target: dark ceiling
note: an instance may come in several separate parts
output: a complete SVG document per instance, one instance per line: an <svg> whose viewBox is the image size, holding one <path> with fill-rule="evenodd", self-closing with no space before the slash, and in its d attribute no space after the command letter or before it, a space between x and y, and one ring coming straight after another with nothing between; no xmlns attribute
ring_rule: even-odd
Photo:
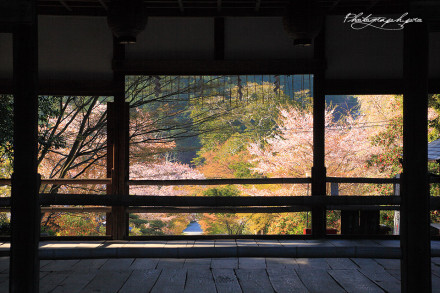
<svg viewBox="0 0 440 293"><path fill-rule="evenodd" d="M286 6L291 0L144 0L148 15L153 16L193 16L197 17L228 16L280 16L284 14ZM329 14L345 14L349 12L380 13L397 13L406 11L405 1L399 0L318 0L318 5ZM110 0L37 0L38 6L38 13L42 15L75 15L106 16Z"/></svg>

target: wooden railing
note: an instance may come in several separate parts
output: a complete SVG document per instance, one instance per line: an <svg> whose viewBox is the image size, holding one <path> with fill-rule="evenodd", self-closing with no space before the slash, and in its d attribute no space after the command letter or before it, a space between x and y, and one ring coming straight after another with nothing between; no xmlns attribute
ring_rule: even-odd
<svg viewBox="0 0 440 293"><path fill-rule="evenodd" d="M128 184L133 186L146 185L168 186L179 185L230 185L234 184L238 185L243 184L253 184L257 185L268 184L307 184L312 182L310 178L251 178L247 179L191 179L169 180L143 180L139 179L135 180L129 180Z"/></svg>
<svg viewBox="0 0 440 293"><path fill-rule="evenodd" d="M106 184L111 184L112 181L111 178L95 179L67 179L61 178L63 179L41 179L41 184L65 185L71 184L78 185L85 185ZM0 186L3 185L11 185L12 179L8 178L0 178Z"/></svg>
<svg viewBox="0 0 440 293"><path fill-rule="evenodd" d="M309 177L305 178L260 178L238 179L190 179L168 180L146 180L140 179L132 180L128 180L127 184L132 186L147 185L167 186L180 185L220 185L243 184L253 184L257 185L266 184L308 184L312 182L312 178ZM327 177L326 182L343 183L377 184L395 184L400 183L400 179L394 178L367 178L361 177L357 178L339 177ZM45 184L65 185L70 184L80 185L101 184L111 184L112 180L111 178L94 179L63 179L42 179L40 183ZM11 178L0 178L0 185L11 185ZM440 183L440 177L432 177L429 183Z"/></svg>
<svg viewBox="0 0 440 293"><path fill-rule="evenodd" d="M256 196L234 197L205 197L183 196L154 196L150 195L138 196L96 195L92 194L40 194L40 205L44 206L41 211L74 212L108 212L110 206L126 206L128 212L163 213L192 213L215 212L222 213L226 212L233 213L271 213L309 211L313 207L320 206L330 210L399 210L400 197L380 196L348 196L326 197L298 196ZM166 186L191 185L200 186L242 184L311 184L311 178L252 178L250 179L193 179L171 180L129 180L127 184L133 186L147 185ZM399 179L391 178L357 178L327 177L327 182L340 183L352 183L393 184L400 183ZM62 185L73 184L78 185L101 184L111 184L111 178L102 179L42 179L42 184L53 184ZM1 211L7 211L10 206L10 198L0 198ZM11 185L11 179L0 179L0 185ZM66 207L67 205L80 206L86 205L90 207ZM432 199L433 203L437 203L436 199ZM63 207L50 207L55 205Z"/></svg>
<svg viewBox="0 0 440 293"><path fill-rule="evenodd" d="M207 212L220 213L272 213L310 211L312 207L321 206L329 210L400 210L401 197L387 196L327 196L323 197L301 196L256 196L234 197L206 197L184 196L156 196L152 195L119 197L115 195L76 194L40 194L41 211L46 212L109 212L111 206L126 206L128 212L135 213L203 213ZM174 180L130 180L126 183L131 186L148 185L166 186L191 185L206 185L253 184L257 185L266 184L311 184L311 178L253 178L251 179L196 179ZM325 181L335 183L382 184L399 184L401 179L393 178L359 178L327 177ZM111 177L101 179L42 179L41 184L48 184L65 185L70 184L78 185L111 184ZM9 197L0 198L0 212L10 211L11 201ZM430 197L431 210L440 209L440 197ZM11 179L0 179L0 185L11 185ZM436 177L430 179L430 183L440 183L440 178Z"/></svg>
<svg viewBox="0 0 440 293"><path fill-rule="evenodd" d="M110 213L112 206L124 206L128 213L283 213L309 211L316 207L322 207L327 210L355 211L364 210L400 210L401 198L397 196L273 196L208 197L196 196L181 196L127 195L121 196L117 195L77 194L46 194L42 193L39 200L42 212L59 212L82 213L94 212L99 213ZM162 180L128 180L127 185L132 186L178 186L187 185L202 186L240 184L260 185L265 184L311 184L312 178L253 178L249 179L208 179ZM327 177L326 181L330 183L343 184L399 184L401 179L393 178L359 178ZM69 185L87 185L104 184L109 185L113 182L110 177L101 179L42 179L41 184ZM10 212L11 197L0 198L0 212ZM440 197L430 197L431 210L440 210ZM0 179L0 185L11 185L11 179ZM430 178L430 183L440 183L440 177Z"/></svg>

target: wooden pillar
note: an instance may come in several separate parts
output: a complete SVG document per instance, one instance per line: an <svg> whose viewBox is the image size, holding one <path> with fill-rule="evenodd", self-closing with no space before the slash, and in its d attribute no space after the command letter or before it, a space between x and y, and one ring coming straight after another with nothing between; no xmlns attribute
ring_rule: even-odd
<svg viewBox="0 0 440 293"><path fill-rule="evenodd" d="M324 90L325 74L324 68L318 72L315 72L313 82L313 156L312 179L311 192L312 196L326 196L326 179L325 156L325 92ZM314 238L321 238L325 237L326 231L326 210L322 207L314 207L312 210L312 234ZM325 48L324 31L323 29L314 42L314 52L315 58L325 61Z"/></svg>
<svg viewBox="0 0 440 293"><path fill-rule="evenodd" d="M367 235L372 235L379 234L380 222L380 212L379 210L373 211L364 210L360 210L359 213L359 220L360 234Z"/></svg>
<svg viewBox="0 0 440 293"><path fill-rule="evenodd" d="M354 234L360 234L359 211L342 210L341 213L341 234L345 235Z"/></svg>
<svg viewBox="0 0 440 293"><path fill-rule="evenodd" d="M107 195L111 196L115 194L117 189L117 181L115 177L114 168L114 154L115 132L115 126L114 109L114 103L107 103L107 149L106 166L107 170L106 175L107 178L112 178L112 183L107 185L106 186L106 191ZM111 212L106 212L106 235L113 235L112 214Z"/></svg>
<svg viewBox="0 0 440 293"><path fill-rule="evenodd" d="M37 23L35 5L35 1L20 1L25 5L30 5L30 14L26 22L20 22L14 25L13 40L13 64L14 86L14 161L13 165L14 171L12 178L12 204L11 208L12 220L12 227L9 287L9 292L39 292L39 269L38 246L40 230L39 192L40 178L37 172L38 105L37 89L38 85L38 58Z"/></svg>
<svg viewBox="0 0 440 293"><path fill-rule="evenodd" d="M428 32L425 22L406 24L404 31L404 82L403 113L403 169L401 191L402 202L401 211L401 237L402 259L401 265L402 283L402 292L431 292L430 236L429 223L429 190L427 164L427 103L428 97L427 86L428 64Z"/></svg>
<svg viewBox="0 0 440 293"><path fill-rule="evenodd" d="M114 76L114 103L109 103L109 108L108 125L111 132L108 138L112 149L111 154L113 158L111 174L112 176L112 185L111 189L112 195L116 200L120 200L125 196L129 194L128 182L129 176L129 107L125 100L125 75L115 71ZM111 233L113 239L121 240L128 238L128 215L125 206L112 206L112 210L107 221L109 226L108 233ZM114 39L114 59L121 60L125 58L125 46L118 44Z"/></svg>

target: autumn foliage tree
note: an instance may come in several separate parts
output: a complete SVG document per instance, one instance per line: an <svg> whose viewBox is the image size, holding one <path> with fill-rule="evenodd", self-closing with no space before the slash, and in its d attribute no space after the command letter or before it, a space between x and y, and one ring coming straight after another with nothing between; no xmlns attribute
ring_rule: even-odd
<svg viewBox="0 0 440 293"><path fill-rule="evenodd" d="M44 178L104 178L106 174L106 138L107 110L106 103L112 100L107 97L95 97L74 96L69 97L44 97L50 104L49 109L53 111L50 115L40 120L39 135L39 171ZM163 79L157 76L134 76L127 78L126 99L130 106L130 159L134 166L134 171L139 177L139 170L145 170L148 177L148 170L154 165L156 172L163 165L161 174L165 176L170 175L164 173L172 162L166 161L165 154L175 147L175 141L182 137L195 136L194 126L188 122L180 108L189 98L188 94L203 86L202 83L187 79L181 80L182 88L174 86L178 77ZM42 191L51 193L66 192L83 193L105 191L105 186L55 186L42 186ZM43 226L60 227L54 222L66 217L66 213L48 213L43 219ZM171 122L179 119L184 122L177 127ZM176 171L172 167L167 169Z"/></svg>
<svg viewBox="0 0 440 293"><path fill-rule="evenodd" d="M130 108L130 179L183 179L301 177L310 176L313 159L313 119L310 93L306 90L294 92L281 84L278 76L273 83L266 80L246 82L243 77L207 76L128 76L126 80L126 99ZM402 98L398 96L360 96L350 98L350 105L328 104L325 113L325 157L328 176L345 177L390 177L400 172L399 158L402 151ZM108 97L46 97L40 97L39 150L39 172L46 178L106 178L107 116L107 103L113 100ZM131 216L132 234L179 234L190 220L197 219L206 233L219 234L270 233L282 234L301 233L307 222L307 213L275 214L140 214ZM197 186L131 186L130 194L140 195L251 196L285 196L310 194L310 186L306 184L289 185L248 185L215 187ZM47 213L43 219L43 227L50 233L61 235L96 235L103 232L104 215L86 214ZM104 193L106 186L42 185L42 192L57 193ZM342 194L369 194L386 193L385 190L376 190L371 186L347 184L339 186ZM0 143L1 171L6 174L11 157L3 155L9 150L7 132ZM438 115L430 118L430 139L437 139L439 131ZM439 97L430 98L430 111L437 113L440 108ZM7 124L1 121L8 119L8 107L5 116L0 116L0 128ZM187 155L181 155L184 148L190 149Z"/></svg>

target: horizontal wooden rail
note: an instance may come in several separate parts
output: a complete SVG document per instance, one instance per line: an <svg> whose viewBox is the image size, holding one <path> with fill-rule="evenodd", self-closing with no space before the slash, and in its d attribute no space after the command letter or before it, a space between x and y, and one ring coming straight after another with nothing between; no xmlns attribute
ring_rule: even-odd
<svg viewBox="0 0 440 293"><path fill-rule="evenodd" d="M126 212L133 213L285 213L311 211L307 206L283 206L263 207L259 206L239 207L230 206L214 207L183 207L161 206L150 207L148 206L138 206L134 207L128 207ZM41 207L41 212L54 213L58 212L75 213L105 213L111 211L111 207L88 207L90 206L82 207L58 207L54 206L52 207ZM400 206L380 205L369 206L363 205L332 205L327 206L327 210L399 210ZM0 212L10 212L10 207L0 207Z"/></svg>
<svg viewBox="0 0 440 293"><path fill-rule="evenodd" d="M307 210L314 206L325 206L327 210L355 210L359 209L368 210L398 210L401 202L401 198L396 196L326 196L322 197L302 196L287 196L223 197L168 196L126 196L118 200L116 196L105 195L85 194L40 194L40 205L44 206L57 205L75 205L80 206L89 205L102 206L100 207L95 207L96 211L107 211L108 207L120 205L129 207L133 211L153 212L161 209L163 213L168 207L172 213L176 208L204 208L204 210L214 210L217 208L222 208L229 211L236 207L242 207L241 211L246 212L254 210L258 210L257 207L266 207L268 211L274 208L281 208L276 212L289 211L289 209L300 211ZM42 207L42 210L54 210L76 211L81 212L86 210L91 211L94 207ZM430 197L430 210L440 210L440 197ZM11 197L0 198L0 208L6 208L2 211L7 211L11 204ZM259 211L264 212L264 208Z"/></svg>
<svg viewBox="0 0 440 293"><path fill-rule="evenodd" d="M149 241L180 240L204 240L233 239L249 239L256 240L254 239L277 240L304 240L313 239L312 235L296 234L268 234L262 235L247 234L243 235L160 235L128 236L126 240ZM328 234L324 237L328 239L341 240L351 239L356 240L368 239L369 240L375 239L382 240L399 240L401 235L359 234ZM111 235L103 236L40 236L40 241L82 241L107 240L111 240ZM10 236L0 236L0 241L10 241ZM438 236L431 236L431 239L439 241L440 239Z"/></svg>
<svg viewBox="0 0 440 293"><path fill-rule="evenodd" d="M435 197L431 196L430 199L430 210L440 210L440 197Z"/></svg>
<svg viewBox="0 0 440 293"><path fill-rule="evenodd" d="M311 183L312 179L308 177L306 178L271 178L225 179L190 179L168 180L146 180L140 179L127 181L129 185L158 185L162 186L183 185L218 185L241 184L306 184ZM325 181L336 183L352 183L375 184L393 184L400 183L400 179L396 178L367 178L361 177L357 178L349 177L327 177ZM70 184L81 185L104 184L111 184L111 178L91 179L77 179L54 178L50 179L42 179L40 183L45 184L65 185ZM11 178L0 178L0 186L11 185ZM440 177L430 177L429 183L440 183Z"/></svg>
<svg viewBox="0 0 440 293"><path fill-rule="evenodd" d="M11 197L4 197L0 198L0 207L10 207L11 205Z"/></svg>
<svg viewBox="0 0 440 293"><path fill-rule="evenodd" d="M307 184L312 182L312 178L308 177L306 178L238 178L216 179L189 179L167 180L160 180L138 179L128 180L128 185L136 186L141 185L174 186L172 185L219 185L242 184L251 184L255 185L264 184ZM360 177L356 178L350 177L327 177L325 181L335 183L349 183L372 184L393 184L400 183L400 179L396 178L368 178ZM67 179L63 178L59 179L53 178L55 179L42 179L41 184L51 184L62 185L71 184L80 185L103 184L111 184L111 178L93 179ZM0 178L0 185L11 185L11 178ZM430 183L440 183L440 177L430 177Z"/></svg>
<svg viewBox="0 0 440 293"><path fill-rule="evenodd" d="M58 212L77 213L90 213L94 212L101 213L111 212L111 207L92 207L86 206L88 207L41 207L41 212L49 213L52 212ZM0 207L0 212L10 212L10 207Z"/></svg>
<svg viewBox="0 0 440 293"><path fill-rule="evenodd" d="M0 186L11 185L11 179L9 178L0 178Z"/></svg>
<svg viewBox="0 0 440 293"><path fill-rule="evenodd" d="M305 206L282 206L278 207L192 207L188 208L184 207L128 207L127 210L132 213L284 213L301 212L310 211L310 209ZM375 205L377 206L354 205L352 206L333 205L327 206L327 210L399 210L400 206L383 206Z"/></svg>
<svg viewBox="0 0 440 293"><path fill-rule="evenodd" d="M111 178L104 178L102 179L42 179L42 184L67 185L66 184L84 185L101 184L111 184L112 181Z"/></svg>
<svg viewBox="0 0 440 293"><path fill-rule="evenodd" d="M242 60L147 60L143 59L139 60L134 59L128 60L122 60L114 59L112 66L113 70L129 75L166 75L171 73L174 75L226 75L264 74L292 74L293 71L297 74L310 74L323 69L326 65L321 60L315 59L276 59Z"/></svg>
<svg viewBox="0 0 440 293"><path fill-rule="evenodd" d="M161 186L184 185L220 185L243 184L303 184L307 184L312 182L310 178L255 178L243 179L190 179L168 180L144 180L140 179L136 180L129 180L128 184L133 186L140 185L157 185Z"/></svg>
<svg viewBox="0 0 440 293"><path fill-rule="evenodd" d="M283 206L279 207L128 207L127 210L130 213L286 213L308 211L307 207L299 206Z"/></svg>
<svg viewBox="0 0 440 293"><path fill-rule="evenodd" d="M175 196L128 196L118 199L112 196L100 195L68 194L40 194L40 205L98 205L109 206L113 205L130 206L176 206L187 207L202 206L206 207L227 206L292 206L296 205L303 206L334 205L399 205L401 201L401 197L387 196L326 196L322 197L302 196L276 196L220 197Z"/></svg>
<svg viewBox="0 0 440 293"><path fill-rule="evenodd" d="M367 178L361 177L357 178L351 177L327 177L326 180L327 182L338 183L354 183L375 184L393 184L400 183L400 179L396 178Z"/></svg>
<svg viewBox="0 0 440 293"><path fill-rule="evenodd" d="M95 179L66 179L62 178L60 179L42 179L41 182L43 184L65 185L70 184L79 185L83 185L104 184L111 184L111 178ZM3 178L1 179L0 180L0 186L3 185L11 185L11 179L9 178Z"/></svg>
<svg viewBox="0 0 440 293"><path fill-rule="evenodd" d="M108 206L119 205L137 207L148 206L148 208L155 207L159 207L164 208L169 207L173 208L180 207L240 207L264 207L288 207L299 206L306 207L305 210L317 205L325 205L327 210L344 210L363 209L398 210L401 201L401 197L389 196L329 196L321 197L301 196L279 197L217 197L171 196L128 196L121 200L115 200L112 196L106 195L78 194L41 194L40 199L40 205L87 205ZM440 210L440 197L430 197L430 210ZM0 198L0 208L7 208L11 206L11 197Z"/></svg>
<svg viewBox="0 0 440 293"><path fill-rule="evenodd" d="M260 178L238 179L192 179L170 180L144 180L140 179L127 181L129 185L163 185L161 186L170 185L217 185L240 184L256 184L254 185L263 184L306 184L311 183L312 179L308 177L306 178ZM357 178L347 177L327 177L326 182L343 183L351 183L374 184L393 184L400 183L400 179L396 178L367 178L361 177ZM431 180L437 180L436 178Z"/></svg>

